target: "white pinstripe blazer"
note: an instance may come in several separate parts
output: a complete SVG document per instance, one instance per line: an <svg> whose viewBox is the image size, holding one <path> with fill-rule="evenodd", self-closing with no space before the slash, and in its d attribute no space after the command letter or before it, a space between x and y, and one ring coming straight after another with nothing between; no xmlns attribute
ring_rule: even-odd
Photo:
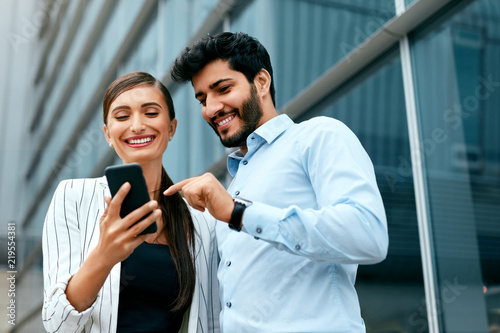
<svg viewBox="0 0 500 333"><path fill-rule="evenodd" d="M80 313L70 304L66 297L65 290L70 277L76 273L90 252L97 244L99 237L99 226L100 218L105 208L104 196L110 196L105 177L91 179L73 179L60 182L54 194L44 223L43 232L44 303L42 311L43 325L48 332L116 332L120 281L120 263L113 268L100 291L96 300L90 308ZM181 332L219 332L219 319L220 307L217 274L218 254L215 236L215 219L207 213L202 213L189 207L192 215L195 228L200 236L196 238L196 285L190 309L184 317Z"/></svg>

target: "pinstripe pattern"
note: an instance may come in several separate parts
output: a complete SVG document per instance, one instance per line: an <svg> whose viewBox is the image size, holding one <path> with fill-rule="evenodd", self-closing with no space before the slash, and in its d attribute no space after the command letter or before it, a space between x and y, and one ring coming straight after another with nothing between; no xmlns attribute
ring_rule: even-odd
<svg viewBox="0 0 500 333"><path fill-rule="evenodd" d="M79 314L66 298L65 290L70 277L75 274L92 249L96 246L99 238L99 220L105 208L104 196L110 196L105 177L91 179L77 179L61 181L55 192L44 222L43 235L44 303L42 311L43 324L48 332L116 332L120 275L120 263L115 266L106 280L93 305ZM220 307L217 275L218 255L215 234L215 220L207 213L203 213L190 209L198 235L195 248L197 281L189 314L185 316L181 332L205 332L210 333L219 332L219 319Z"/></svg>

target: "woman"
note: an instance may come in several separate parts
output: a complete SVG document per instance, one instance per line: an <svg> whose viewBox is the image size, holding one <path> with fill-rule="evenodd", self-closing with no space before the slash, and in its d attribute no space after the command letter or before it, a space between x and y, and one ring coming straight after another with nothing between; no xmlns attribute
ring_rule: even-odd
<svg viewBox="0 0 500 333"><path fill-rule="evenodd" d="M45 220L43 232L44 303L42 315L45 328L50 332L197 332L218 332L218 314L220 307L216 274L217 258L214 228L215 222L210 216L190 208L180 196L166 197L160 193L173 184L162 165L162 156L175 133L177 122L171 96L163 84L147 73L135 72L118 77L107 89L103 103L105 138L125 164L136 162L141 165L152 200L122 219L119 215L121 204L131 186L127 183L111 198L105 177L93 179L77 179L62 181L55 192ZM159 230L153 234L138 235L155 220ZM148 212L152 212L145 220L135 223Z"/></svg>

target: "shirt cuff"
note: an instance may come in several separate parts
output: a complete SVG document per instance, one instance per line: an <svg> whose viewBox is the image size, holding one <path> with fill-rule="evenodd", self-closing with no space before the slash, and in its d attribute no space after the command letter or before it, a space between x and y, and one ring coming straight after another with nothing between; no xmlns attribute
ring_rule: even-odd
<svg viewBox="0 0 500 333"><path fill-rule="evenodd" d="M62 327L64 331L72 331L76 332L80 330L90 318L95 306L99 299L100 295L97 295L96 299L92 305L87 309L81 312L77 311L67 298L65 291L67 284L65 283L59 282L50 289L47 297L44 302L44 307L42 313L44 324L47 330L52 331L56 328Z"/></svg>
<svg viewBox="0 0 500 333"><path fill-rule="evenodd" d="M274 240L278 237L279 224L282 219L283 210L272 206L257 202L253 202L253 204L245 209L242 220L242 231L254 236L254 237L269 240Z"/></svg>

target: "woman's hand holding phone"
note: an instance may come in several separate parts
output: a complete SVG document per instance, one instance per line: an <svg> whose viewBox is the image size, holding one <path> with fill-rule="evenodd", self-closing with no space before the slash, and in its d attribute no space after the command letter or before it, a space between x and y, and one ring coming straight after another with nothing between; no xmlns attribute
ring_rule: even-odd
<svg viewBox="0 0 500 333"><path fill-rule="evenodd" d="M161 210L157 208L159 204L153 200L148 202L124 217L120 217L120 209L124 199L131 187L129 183L124 183L117 192L113 198L104 197L107 205L100 221L100 235L98 244L91 252L76 274L69 280L66 293L69 302L80 312L89 308L94 302L100 289L103 285L111 270L116 264L126 259L146 238L148 234L139 235L155 221L161 219ZM141 221L137 222L148 213L152 213Z"/></svg>
<svg viewBox="0 0 500 333"><path fill-rule="evenodd" d="M140 234L154 222L161 219L161 212L156 201L152 200L133 211L124 217L120 217L120 210L124 199L130 190L131 186L127 181L120 188L113 198L107 197L105 199L107 206L101 218L100 225L100 238L96 249L104 255L104 260L109 262L111 267L127 258L133 251L133 250L145 240L148 234ZM141 221L138 221L149 213L152 213Z"/></svg>

